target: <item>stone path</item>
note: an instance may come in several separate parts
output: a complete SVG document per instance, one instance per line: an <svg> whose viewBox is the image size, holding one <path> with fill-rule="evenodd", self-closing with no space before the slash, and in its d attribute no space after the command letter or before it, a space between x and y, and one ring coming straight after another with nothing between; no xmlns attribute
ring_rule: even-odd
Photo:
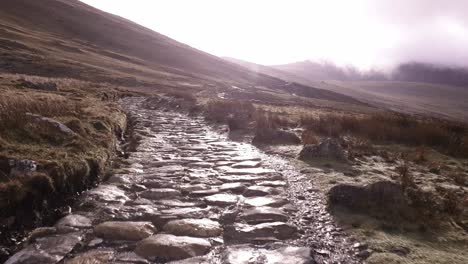
<svg viewBox="0 0 468 264"><path fill-rule="evenodd" d="M339 228L335 227L323 204L302 176L283 160L263 154L250 145L230 141L223 135L216 133L200 118L186 116L175 112L141 109L141 98L130 98L124 100L124 106L138 119L135 131L141 139L141 144L129 159L130 164L125 173L112 176L109 181L85 193L73 213L60 220L54 227L41 228L34 231L30 239L30 244L10 258L6 263L65 263L69 264L100 263L187 263L265 264L338 263L359 263L353 256L356 251Z"/></svg>

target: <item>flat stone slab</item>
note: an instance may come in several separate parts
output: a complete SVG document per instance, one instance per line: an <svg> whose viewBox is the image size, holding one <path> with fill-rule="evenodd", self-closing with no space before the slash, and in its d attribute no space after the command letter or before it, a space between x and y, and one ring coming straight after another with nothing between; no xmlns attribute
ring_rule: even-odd
<svg viewBox="0 0 468 264"><path fill-rule="evenodd" d="M223 182L228 182L226 183L233 182L253 182L266 180L271 179L267 176L263 176L249 175L222 175L217 178Z"/></svg>
<svg viewBox="0 0 468 264"><path fill-rule="evenodd" d="M238 240L243 241L257 240L271 237L282 240L291 238L295 236L297 231L296 227L290 224L282 222L271 222L267 223L263 223L254 225L243 224L241 223L237 223L224 230L227 237Z"/></svg>
<svg viewBox="0 0 468 264"><path fill-rule="evenodd" d="M163 228L164 231L174 235L183 236L208 237L213 237L221 235L223 230L221 226L218 222L206 218L204 219L184 219L171 221L166 224Z"/></svg>
<svg viewBox="0 0 468 264"><path fill-rule="evenodd" d="M273 249L261 249L255 248L249 245L228 246L223 255L223 264L251 264L255 263L268 264L313 264L315 262L312 256L312 250L307 247L284 246Z"/></svg>
<svg viewBox="0 0 468 264"><path fill-rule="evenodd" d="M235 193L243 193L247 187L247 185L243 183L239 182L234 182L230 183L225 183L220 186L219 190L222 191L229 191Z"/></svg>
<svg viewBox="0 0 468 264"><path fill-rule="evenodd" d="M257 183L257 185L262 186L279 187L283 187L287 186L287 183L283 181L278 180L276 181L262 181Z"/></svg>
<svg viewBox="0 0 468 264"><path fill-rule="evenodd" d="M182 207L184 208L174 208L163 210L161 210L161 213L165 215L179 216L183 217L196 218L203 218L209 212L210 208L186 207Z"/></svg>
<svg viewBox="0 0 468 264"><path fill-rule="evenodd" d="M80 254L75 257L72 259L65 261L66 264L105 264L112 263L112 259L113 260L115 255L114 251L110 250L102 249L98 249L100 250L94 250Z"/></svg>
<svg viewBox="0 0 468 264"><path fill-rule="evenodd" d="M138 243L135 252L139 255L148 259L152 259L156 258L166 260L164 261L178 260L205 255L210 250L211 244L208 240L201 238L197 238L185 236L176 236L168 234L159 234L147 238Z"/></svg>
<svg viewBox="0 0 468 264"><path fill-rule="evenodd" d="M109 222L105 222L98 225L94 228L94 233L98 236L106 239L115 240L122 240L137 241L143 239L152 235L157 231L151 222L137 222L115 221L111 221Z"/></svg>
<svg viewBox="0 0 468 264"><path fill-rule="evenodd" d="M6 261L5 264L31 264L35 263L48 264L53 264L57 263L63 259L69 252L71 252L76 245L82 241L82 235L78 233L68 233L70 234L65 234L41 238L37 239L35 243L28 246L15 254Z"/></svg>
<svg viewBox="0 0 468 264"><path fill-rule="evenodd" d="M228 175L264 175L268 174L275 173L275 171L269 169L261 168L234 168L227 166L220 166L222 167L217 167L217 169Z"/></svg>
<svg viewBox="0 0 468 264"><path fill-rule="evenodd" d="M235 204L239 201L239 197L238 195L230 194L216 194L204 198L204 199L208 204L220 206L227 206Z"/></svg>
<svg viewBox="0 0 468 264"><path fill-rule="evenodd" d="M90 219L80 215L72 214L64 217L58 221L55 225L59 230L63 229L76 228L80 229L83 228L88 228L92 227L92 224Z"/></svg>
<svg viewBox="0 0 468 264"><path fill-rule="evenodd" d="M271 207L253 207L255 208L245 210L242 214L242 219L251 224L263 223L268 222L285 222L288 220L288 216L280 209Z"/></svg>
<svg viewBox="0 0 468 264"><path fill-rule="evenodd" d="M121 189L114 185L100 185L100 186L87 192L88 199L94 200L111 203L124 203L130 199L125 195L125 192Z"/></svg>
<svg viewBox="0 0 468 264"><path fill-rule="evenodd" d="M205 203L199 202L188 202L182 201L175 199L171 199L173 200L162 200L156 201L157 204L170 207L197 207L202 205Z"/></svg>
<svg viewBox="0 0 468 264"><path fill-rule="evenodd" d="M211 188L213 189L200 190L191 192L190 195L193 196L207 196L216 194L220 192L220 190L216 188Z"/></svg>
<svg viewBox="0 0 468 264"><path fill-rule="evenodd" d="M236 163L230 166L233 168L256 168L260 166L261 164L261 162L257 161L245 161L237 163Z"/></svg>
<svg viewBox="0 0 468 264"><path fill-rule="evenodd" d="M266 196L262 197L256 197L246 198L244 201L245 204L251 206L256 207L265 206L276 207L280 207L288 203L288 202L289 201L284 198L272 196Z"/></svg>
<svg viewBox="0 0 468 264"><path fill-rule="evenodd" d="M179 188L178 188L181 192L188 193L190 192L203 190L210 189L210 186L209 186L205 184L186 184L179 186Z"/></svg>
<svg viewBox="0 0 468 264"><path fill-rule="evenodd" d="M251 186L247 188L243 194L243 195L247 197L258 196L264 196L269 195L278 194L281 192L277 189L272 187L264 186Z"/></svg>
<svg viewBox="0 0 468 264"><path fill-rule="evenodd" d="M167 199L176 197L181 195L181 192L177 190L168 188L161 188L159 189L152 189L145 191L141 193L141 197L154 200L159 199Z"/></svg>

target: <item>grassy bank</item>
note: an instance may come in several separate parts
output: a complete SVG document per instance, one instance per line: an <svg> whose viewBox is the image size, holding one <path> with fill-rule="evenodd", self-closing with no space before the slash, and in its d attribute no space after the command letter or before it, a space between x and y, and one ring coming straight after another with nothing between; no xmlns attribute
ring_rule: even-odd
<svg viewBox="0 0 468 264"><path fill-rule="evenodd" d="M14 219L8 223L12 225L30 224L21 222L19 215L33 215L56 202L55 198L79 192L98 180L110 168L117 144L117 137L122 134L126 123L125 113L120 109L116 101L123 95L122 91L106 85L79 81L70 79L56 79L17 75L0 75L0 156L0 217Z"/></svg>

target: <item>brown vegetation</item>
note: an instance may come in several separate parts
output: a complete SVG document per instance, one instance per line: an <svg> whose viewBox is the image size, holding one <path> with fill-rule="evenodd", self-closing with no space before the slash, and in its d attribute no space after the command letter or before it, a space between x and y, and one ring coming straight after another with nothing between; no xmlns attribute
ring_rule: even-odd
<svg viewBox="0 0 468 264"><path fill-rule="evenodd" d="M437 148L451 155L462 156L468 156L468 129L466 125L453 122L432 119L420 120L404 114L389 113L387 114L377 114L360 117L344 115L322 115L318 117L311 117L305 116L301 118L301 123L306 129L314 132L320 135L330 137L338 137L350 135L366 139L376 143L392 143L403 144L413 146L425 146Z"/></svg>
<svg viewBox="0 0 468 264"><path fill-rule="evenodd" d="M205 105L205 109L204 113L207 120L214 122L223 123L228 123L230 130L243 129L248 128L250 124L254 119L255 115L255 108L250 102L237 100L223 100L214 100L210 101Z"/></svg>
<svg viewBox="0 0 468 264"><path fill-rule="evenodd" d="M116 145L116 134L122 133L125 123L125 115L114 101L121 96L118 90L102 85L68 79L54 79L38 77L9 75L2 75L0 81L0 143L0 202L1 216L7 216L18 211L23 206L29 206L32 215L35 207L42 207L42 201L59 196L80 191L98 179L108 167ZM37 171L12 173L11 161L29 160L37 162ZM52 83L60 89L56 91L47 91L21 86L25 78L28 83ZM51 199L51 203L57 202Z"/></svg>

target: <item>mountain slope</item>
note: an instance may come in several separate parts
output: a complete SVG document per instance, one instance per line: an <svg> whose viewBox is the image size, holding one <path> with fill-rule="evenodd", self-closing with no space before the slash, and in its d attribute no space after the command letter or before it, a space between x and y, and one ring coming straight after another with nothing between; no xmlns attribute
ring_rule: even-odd
<svg viewBox="0 0 468 264"><path fill-rule="evenodd" d="M359 104L357 100L337 93L296 84L289 85L281 79L254 72L183 44L120 17L103 12L76 0L3 0L0 5L0 53L3 59L0 63L0 72L22 73L34 75L78 78L91 81L109 82L129 86L168 87L179 87L204 89L208 87L219 87L226 89L233 86L250 89L260 86L286 93L294 93L306 97Z"/></svg>
<svg viewBox="0 0 468 264"><path fill-rule="evenodd" d="M468 121L468 92L467 88L440 84L403 81L353 81L343 78L344 71L334 67L329 66L319 67L317 63L307 62L300 62L287 65L269 67L239 60L228 58L226 59L262 73L278 77L291 82L297 82L302 84L343 94L350 96L377 107L381 107L401 112L421 114L428 114L434 116L459 120Z"/></svg>

